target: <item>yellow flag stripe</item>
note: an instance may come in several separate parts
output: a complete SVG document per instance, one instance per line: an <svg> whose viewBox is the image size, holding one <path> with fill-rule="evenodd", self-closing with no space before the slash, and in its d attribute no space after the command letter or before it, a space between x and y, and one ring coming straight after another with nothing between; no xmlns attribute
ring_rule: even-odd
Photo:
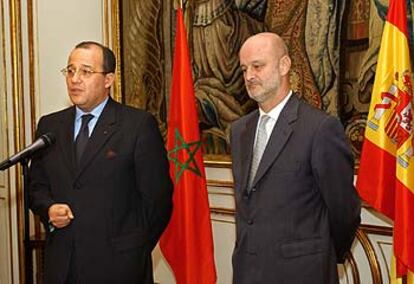
<svg viewBox="0 0 414 284"><path fill-rule="evenodd" d="M407 131L402 131L407 135L400 144L396 143L396 138L401 132L401 115L402 111L412 110L412 105L410 104L403 110L399 109L402 95L412 95L408 84L406 75L410 73L410 63L408 43L406 36L398 28L386 21L384 28L377 66L367 125L365 132L365 138L370 140L374 144L396 157L396 176L410 191L414 193L414 180L412 177L414 174L414 146L413 131L407 127Z"/></svg>

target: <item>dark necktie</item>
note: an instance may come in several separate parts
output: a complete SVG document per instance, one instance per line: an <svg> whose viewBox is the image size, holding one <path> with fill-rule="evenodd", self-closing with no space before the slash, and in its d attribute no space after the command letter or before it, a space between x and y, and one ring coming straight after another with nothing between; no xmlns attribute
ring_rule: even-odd
<svg viewBox="0 0 414 284"><path fill-rule="evenodd" d="M78 162L79 163L81 159L83 153L85 149L89 139L89 129L88 124L90 121L94 116L91 114L84 114L86 115L82 115L82 122L81 127L75 142L77 163Z"/></svg>

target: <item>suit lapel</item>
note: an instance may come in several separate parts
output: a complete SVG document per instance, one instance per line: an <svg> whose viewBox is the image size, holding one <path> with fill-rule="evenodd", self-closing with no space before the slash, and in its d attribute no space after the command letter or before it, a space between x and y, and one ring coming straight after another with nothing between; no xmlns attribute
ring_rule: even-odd
<svg viewBox="0 0 414 284"><path fill-rule="evenodd" d="M58 138L57 140L63 156L63 159L72 174L74 173L75 166L74 149L74 131L75 111L75 107L71 107L65 112L60 121L60 126L58 132Z"/></svg>
<svg viewBox="0 0 414 284"><path fill-rule="evenodd" d="M295 94L293 94L289 100L286 105L283 109L275 125L265 150L258 168L255 179L253 183L253 186L261 179L268 169L277 158L288 141L293 131L292 123L296 121L298 111L299 101Z"/></svg>
<svg viewBox="0 0 414 284"><path fill-rule="evenodd" d="M76 179L83 171L92 161L94 157L98 154L101 149L112 135L116 131L117 113L116 103L111 99L109 99L107 104L104 109L99 118L91 136L85 149L85 151L77 170Z"/></svg>
<svg viewBox="0 0 414 284"><path fill-rule="evenodd" d="M259 112L257 109L253 115L246 121L245 128L242 130L241 135L242 141L240 141L241 145L240 147L242 155L241 156L240 164L242 181L241 182L241 193L244 194L244 191L247 189L249 177L252 158L254 144L255 134L257 126L257 122L259 118Z"/></svg>

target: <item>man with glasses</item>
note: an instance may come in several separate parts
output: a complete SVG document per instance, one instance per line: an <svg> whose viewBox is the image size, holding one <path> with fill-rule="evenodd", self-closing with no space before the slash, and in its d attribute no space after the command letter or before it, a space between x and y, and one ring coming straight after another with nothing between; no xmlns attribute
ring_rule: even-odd
<svg viewBox="0 0 414 284"><path fill-rule="evenodd" d="M66 79L68 94L74 106L41 118L38 125L37 136L50 132L56 136L56 143L33 158L30 170L30 207L35 214L39 215L47 230L44 279L45 283L153 283L151 253L169 220L172 208L172 185L169 175L169 166L162 138L159 132L156 121L151 114L118 103L110 98L110 89L114 81L116 61L113 52L108 48L96 42L81 42L71 51L66 68L61 70Z"/></svg>

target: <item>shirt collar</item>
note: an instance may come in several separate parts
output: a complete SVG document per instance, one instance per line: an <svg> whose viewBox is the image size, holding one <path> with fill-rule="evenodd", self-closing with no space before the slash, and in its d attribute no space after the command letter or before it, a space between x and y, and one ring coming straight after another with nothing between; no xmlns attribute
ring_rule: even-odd
<svg viewBox="0 0 414 284"><path fill-rule="evenodd" d="M75 120L77 120L81 118L83 114L91 114L95 117L93 118L99 118L105 106L109 99L109 95L105 100L95 107L92 111L88 112L85 112L82 110L77 106L75 107L76 109L76 113Z"/></svg>
<svg viewBox="0 0 414 284"><path fill-rule="evenodd" d="M270 116L273 120L277 121L278 118L282 110L293 93L291 89L288 94L281 102L268 112L267 113L263 111L263 110L259 108L260 116L265 115L266 115Z"/></svg>

